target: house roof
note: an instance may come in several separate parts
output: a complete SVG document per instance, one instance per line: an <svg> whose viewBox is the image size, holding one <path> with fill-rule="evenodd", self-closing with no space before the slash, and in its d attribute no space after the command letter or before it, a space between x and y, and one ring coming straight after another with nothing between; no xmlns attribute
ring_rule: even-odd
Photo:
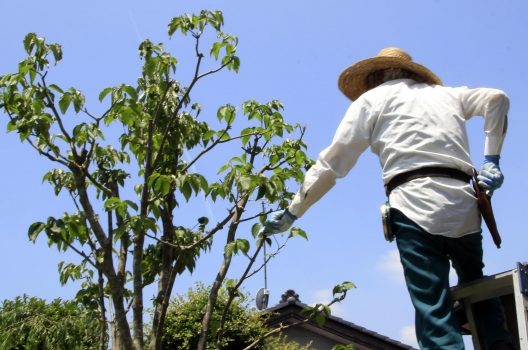
<svg viewBox="0 0 528 350"><path fill-rule="evenodd" d="M352 343L361 349L372 349L395 350L399 349L416 350L416 348L400 342L338 317L331 315L327 320L323 326L319 326L314 320L297 325L305 330L326 338L330 339L337 344L348 344ZM266 310L272 314L267 322L270 327L294 323L305 320L306 317L301 313L304 308L308 306L300 301L297 294L293 290L289 290L283 295L280 303Z"/></svg>

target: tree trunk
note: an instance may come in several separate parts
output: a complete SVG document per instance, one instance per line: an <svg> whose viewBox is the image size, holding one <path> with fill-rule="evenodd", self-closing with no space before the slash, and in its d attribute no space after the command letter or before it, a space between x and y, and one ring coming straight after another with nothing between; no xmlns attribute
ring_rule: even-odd
<svg viewBox="0 0 528 350"><path fill-rule="evenodd" d="M97 240L101 247L103 254L103 259L100 265L105 276L107 277L111 292L111 297L114 305L117 334L117 337L120 341L122 345L126 350L133 349L132 339L124 305L124 284L122 280L116 276L113 264L113 257L112 242L105 233L92 206L88 195L85 176L80 168L72 165L70 169L74 175L80 202L92 230ZM136 349L141 350L141 348Z"/></svg>
<svg viewBox="0 0 528 350"><path fill-rule="evenodd" d="M158 294L156 299L154 315L153 316L149 347L150 350L159 350L161 347L161 340L166 313L169 303L171 293L175 278L175 274L173 266L175 252L175 248L171 245L162 243L162 251L161 268L158 285ZM172 212L175 202L173 197L170 197L168 207L162 211L161 217L163 224L163 230L162 241L172 242L174 237L174 232Z"/></svg>
<svg viewBox="0 0 528 350"><path fill-rule="evenodd" d="M124 305L123 288L120 288L120 286L116 286L116 281L109 278L109 282L111 291L111 297L113 302L115 315L115 326L117 334L115 338L118 344L113 344L119 346L112 350L119 350L123 349L125 350L134 349L141 350L141 348L134 347L132 339Z"/></svg>
<svg viewBox="0 0 528 350"><path fill-rule="evenodd" d="M107 339L107 330L108 330L107 326L106 311L104 295L104 282L103 273L101 268L99 267L98 272L99 299L98 300L101 313L100 320L100 328L101 326L100 333L99 346L100 350L105 350L108 348Z"/></svg>
<svg viewBox="0 0 528 350"><path fill-rule="evenodd" d="M224 259L220 269L211 288L205 314L202 321L202 328L197 348L197 350L205 350L207 346L207 337L209 333L212 320L213 310L216 305L219 291L226 276L230 266L232 258L232 254L228 254L224 253ZM244 196L237 204L236 213L232 220L227 236L226 244L233 242L238 228L238 222L243 212L248 200L248 196Z"/></svg>
<svg viewBox="0 0 528 350"><path fill-rule="evenodd" d="M207 337L209 333L210 327L212 320L213 311L217 301L218 296L218 292L224 280L230 265L232 259L232 255L224 255L224 261L219 271L211 289L204 317L202 321L202 328L197 348L197 350L205 350L207 345Z"/></svg>
<svg viewBox="0 0 528 350"><path fill-rule="evenodd" d="M160 279L165 279L168 281L165 287L159 289L158 298L159 302L157 303L155 308L154 315L152 323L152 329L150 337L149 350L161 350L161 340L163 333L163 329L168 308L170 299L170 292L174 284L176 273L169 273L167 278L165 277L163 271L161 277L160 275ZM161 280L160 280L159 284L162 284Z"/></svg>
<svg viewBox="0 0 528 350"><path fill-rule="evenodd" d="M140 233L136 235L134 242L133 263L133 304L132 302L133 318L134 347L139 350L143 349L143 290L142 267L143 256L144 238L144 234Z"/></svg>

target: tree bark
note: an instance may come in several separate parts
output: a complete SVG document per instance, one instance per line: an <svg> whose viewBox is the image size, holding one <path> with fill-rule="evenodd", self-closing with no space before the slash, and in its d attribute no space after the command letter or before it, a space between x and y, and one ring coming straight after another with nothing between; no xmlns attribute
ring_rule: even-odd
<svg viewBox="0 0 528 350"><path fill-rule="evenodd" d="M149 350L157 350L161 349L161 338L165 319L173 284L175 279L173 265L175 253L175 248L168 244L162 244L162 251L161 268L158 285L158 294L156 298L155 309L152 322L152 327L149 346ZM162 242L172 242L174 237L174 232L172 211L175 204L173 198L169 198L169 208L163 209L161 217L163 225L163 231Z"/></svg>
<svg viewBox="0 0 528 350"><path fill-rule="evenodd" d="M103 260L100 264L101 269L108 280L111 292L111 297L114 305L116 324L119 339L125 349L133 349L132 343L132 339L124 305L124 282L116 276L113 264L113 257L112 244L98 220L89 198L86 188L87 188L84 176L81 169L73 166L70 169L74 175L76 183L76 188L79 195L79 200L92 230L98 241L101 247L103 255Z"/></svg>
<svg viewBox="0 0 528 350"><path fill-rule="evenodd" d="M213 311L217 301L218 296L218 292L220 289L229 269L232 259L232 253L228 254L224 252L224 259L211 288L205 313L202 322L202 328L197 346L197 350L205 350L207 346L207 337L209 333L212 320ZM239 202L236 208L236 213L233 218L227 234L226 245L234 241L238 226L238 222L243 212L248 200L248 196L246 194Z"/></svg>

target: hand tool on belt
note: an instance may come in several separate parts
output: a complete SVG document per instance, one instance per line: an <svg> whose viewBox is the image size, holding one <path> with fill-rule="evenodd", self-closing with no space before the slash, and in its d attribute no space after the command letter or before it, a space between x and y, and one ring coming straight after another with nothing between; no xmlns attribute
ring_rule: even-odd
<svg viewBox="0 0 528 350"><path fill-rule="evenodd" d="M418 178L427 177L445 177L457 179L467 183L471 181L481 214L486 224L494 242L498 249L500 248L501 238L498 231L491 204L491 197L478 186L477 176L478 172L473 168L473 177L458 169L442 167L423 167L399 174L393 177L385 186L386 193L388 198L391 191L404 183Z"/></svg>
<svg viewBox="0 0 528 350"><path fill-rule="evenodd" d="M486 224L494 242L499 249L502 241L498 231L491 203L491 196L490 196L478 186L478 182L477 178L478 172L473 168L473 175L472 182L474 191L477 198L479 208L482 216Z"/></svg>

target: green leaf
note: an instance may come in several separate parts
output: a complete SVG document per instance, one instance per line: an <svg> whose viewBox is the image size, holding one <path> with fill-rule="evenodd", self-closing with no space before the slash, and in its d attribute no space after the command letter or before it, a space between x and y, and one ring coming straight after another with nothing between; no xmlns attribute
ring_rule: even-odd
<svg viewBox="0 0 528 350"><path fill-rule="evenodd" d="M303 230L297 227L293 227L290 231L290 233L289 237L294 237L299 236L305 239L306 240L308 240L307 233Z"/></svg>
<svg viewBox="0 0 528 350"><path fill-rule="evenodd" d="M297 165L302 165L304 163L305 157L304 153L300 151L296 151L295 154L295 160Z"/></svg>
<svg viewBox="0 0 528 350"><path fill-rule="evenodd" d="M138 206L135 202L129 200L125 200L125 202L128 206L132 208L136 211L137 211L139 207Z"/></svg>
<svg viewBox="0 0 528 350"><path fill-rule="evenodd" d="M53 90L62 94L64 93L64 92L60 87L55 84L50 84L49 86L50 90Z"/></svg>
<svg viewBox="0 0 528 350"><path fill-rule="evenodd" d="M100 92L99 96L99 100L100 102L103 101L106 96L111 92L112 92L113 88L109 87L107 87Z"/></svg>
<svg viewBox="0 0 528 350"><path fill-rule="evenodd" d="M220 174L226 170L232 165L229 162L225 164L218 170L217 174Z"/></svg>
<svg viewBox="0 0 528 350"><path fill-rule="evenodd" d="M242 130L240 134L241 138L241 142L244 146L245 145L249 142L250 138L254 135L254 128L250 127L251 128L246 128Z"/></svg>
<svg viewBox="0 0 528 350"><path fill-rule="evenodd" d="M244 253L246 256L248 253L250 248L250 244L248 240L244 239L237 239L236 242L238 249Z"/></svg>
<svg viewBox="0 0 528 350"><path fill-rule="evenodd" d="M260 223L256 223L252 226L251 230L253 237L257 237L261 231L262 225L261 227Z"/></svg>
<svg viewBox="0 0 528 350"><path fill-rule="evenodd" d="M16 124L17 123L14 123L11 119L7 124L7 132L11 132L17 130L18 128Z"/></svg>
<svg viewBox="0 0 528 350"><path fill-rule="evenodd" d="M246 191L253 187L255 183L253 177L249 176L240 176L239 181L240 186L242 189L242 190Z"/></svg>
<svg viewBox="0 0 528 350"><path fill-rule="evenodd" d="M133 87L128 85L124 85L123 88L124 91L129 95L132 100L137 100L137 98L138 98L136 89Z"/></svg>
<svg viewBox="0 0 528 350"><path fill-rule="evenodd" d="M126 215L127 211L128 205L127 201L123 201L116 197L110 197L105 201L104 205L104 209L107 211L115 210L119 215L123 217Z"/></svg>
<svg viewBox="0 0 528 350"><path fill-rule="evenodd" d="M210 54L217 60L220 52L221 47L222 48L224 44L221 42L214 42L210 50Z"/></svg>
<svg viewBox="0 0 528 350"><path fill-rule="evenodd" d="M66 93L67 94L63 94L59 100L59 106L60 110L63 114L66 113L66 112L70 105L72 100L72 98L70 94Z"/></svg>
<svg viewBox="0 0 528 350"><path fill-rule="evenodd" d="M62 58L62 48L60 45L56 44L50 44L49 47L54 57L55 62L57 62L61 60Z"/></svg>
<svg viewBox="0 0 528 350"><path fill-rule="evenodd" d="M233 254L238 254L239 250L240 251L246 256L250 248L250 244L248 240L244 239L236 239L236 240L227 244L224 249L225 250L225 254L229 256Z"/></svg>
<svg viewBox="0 0 528 350"><path fill-rule="evenodd" d="M237 73L238 73L240 65L240 61L239 57L235 56L230 57L232 58L230 65L229 64L228 69L231 69Z"/></svg>
<svg viewBox="0 0 528 350"><path fill-rule="evenodd" d="M333 295L344 293L349 290L352 289L356 288L356 286L353 282L347 281L339 285L336 285L333 289Z"/></svg>
<svg viewBox="0 0 528 350"><path fill-rule="evenodd" d="M238 251L238 247L236 241L234 241L227 244L226 245L224 249L225 254L226 256L230 256L237 253Z"/></svg>
<svg viewBox="0 0 528 350"><path fill-rule="evenodd" d="M316 323L317 323L319 327L323 327L326 322L328 318L331 314L331 311L329 307L325 305L321 305L319 312L315 315L314 319Z"/></svg>
<svg viewBox="0 0 528 350"><path fill-rule="evenodd" d="M229 125L233 123L235 119L235 107L234 107L230 105L225 105L221 107L220 107L217 112L217 118L220 122L223 118Z"/></svg>
<svg viewBox="0 0 528 350"><path fill-rule="evenodd" d="M28 236L30 240L34 242L37 238L40 233L41 232L45 229L46 225L45 223L41 222L36 222L32 224L31 224L28 230Z"/></svg>
<svg viewBox="0 0 528 350"><path fill-rule="evenodd" d="M259 186L256 198L254 199L257 201L264 197L266 193L266 187L264 186Z"/></svg>
<svg viewBox="0 0 528 350"><path fill-rule="evenodd" d="M171 188L171 178L165 175L160 175L156 180L154 184L154 190L164 196L165 196L170 192Z"/></svg>
<svg viewBox="0 0 528 350"><path fill-rule="evenodd" d="M189 181L185 181L180 188L181 193L182 193L188 202L192 194L192 188Z"/></svg>

